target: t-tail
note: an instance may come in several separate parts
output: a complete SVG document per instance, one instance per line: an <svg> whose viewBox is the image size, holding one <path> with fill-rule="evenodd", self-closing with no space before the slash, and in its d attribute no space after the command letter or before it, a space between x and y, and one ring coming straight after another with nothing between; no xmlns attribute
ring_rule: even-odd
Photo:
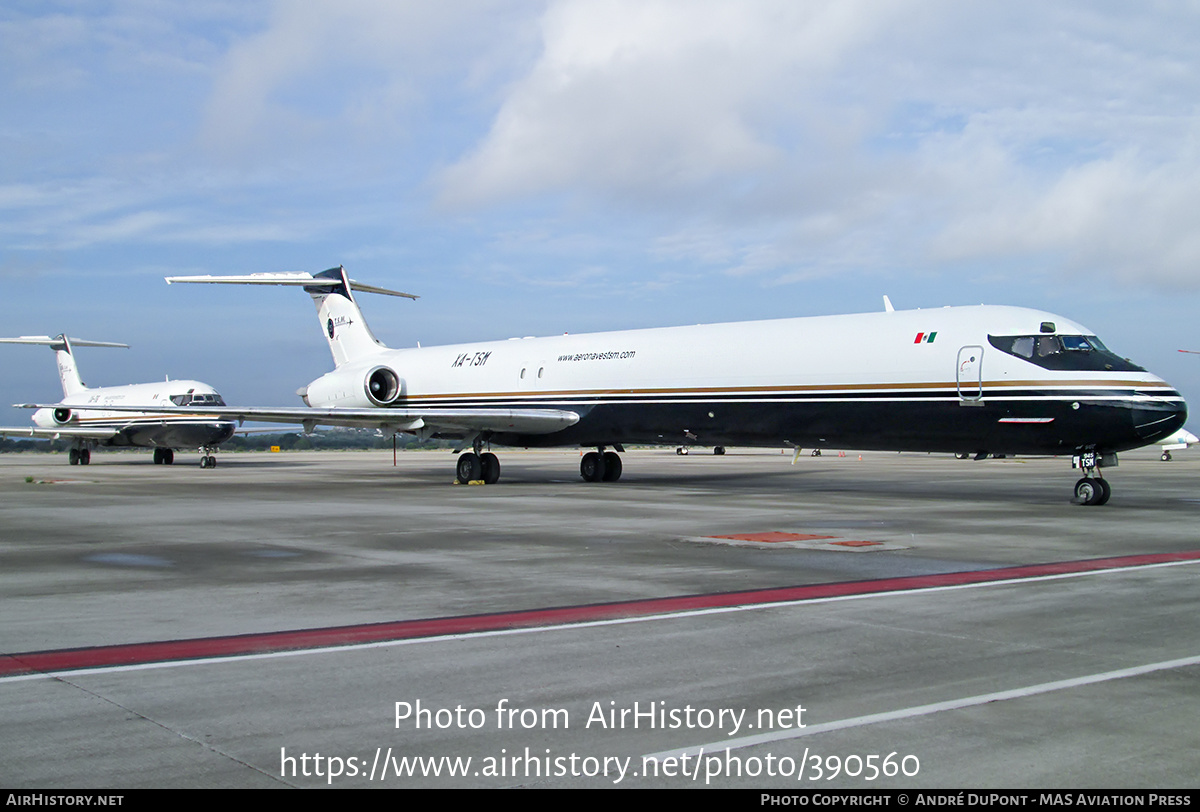
<svg viewBox="0 0 1200 812"><path fill-rule="evenodd" d="M315 274L303 273L266 273L232 276L211 276L167 277L167 283L249 284L301 286L310 294L316 306L320 323L337 367L359 360L387 349L372 333L353 295L353 290L417 299L414 295L363 284L350 279L342 266Z"/></svg>
<svg viewBox="0 0 1200 812"><path fill-rule="evenodd" d="M55 352L60 379L65 398L84 391L88 388L82 380L73 353L73 346L106 347L128 348L129 345L121 343L92 341L67 337L64 333L53 337L45 336L24 336L13 338L0 338L0 343L29 344L50 346Z"/></svg>

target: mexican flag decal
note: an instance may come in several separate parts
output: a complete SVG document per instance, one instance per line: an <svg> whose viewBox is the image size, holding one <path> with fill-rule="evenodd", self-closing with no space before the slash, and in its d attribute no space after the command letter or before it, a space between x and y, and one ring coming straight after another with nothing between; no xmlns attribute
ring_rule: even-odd
<svg viewBox="0 0 1200 812"><path fill-rule="evenodd" d="M916 344L925 343L933 343L936 337L937 331L928 333L922 332L917 333L914 343Z"/></svg>

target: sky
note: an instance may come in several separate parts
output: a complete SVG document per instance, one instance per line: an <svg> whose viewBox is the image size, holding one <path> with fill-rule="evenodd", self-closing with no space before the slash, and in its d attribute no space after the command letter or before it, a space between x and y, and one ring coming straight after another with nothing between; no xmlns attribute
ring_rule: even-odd
<svg viewBox="0 0 1200 812"><path fill-rule="evenodd" d="M1158 373L1200 404L1200 354L1200 328L1200 3L848 0L519 0L96 1L9 0L0 6L0 279L6 335L59 334L131 344L131 350L79 349L83 379L93 387L180 377L206 381L235 405L300 405L294 391L333 367L310 300L297 289L165 285L164 275L320 270L344 264L356 280L419 294L417 302L362 294L363 311L378 338L397 347L629 328L879 310L886 293L898 309L984 303L1037 307L1082 322L1114 350ZM26 425L31 414L7 404L60 397L52 354L43 347L0 346L0 425Z"/></svg>

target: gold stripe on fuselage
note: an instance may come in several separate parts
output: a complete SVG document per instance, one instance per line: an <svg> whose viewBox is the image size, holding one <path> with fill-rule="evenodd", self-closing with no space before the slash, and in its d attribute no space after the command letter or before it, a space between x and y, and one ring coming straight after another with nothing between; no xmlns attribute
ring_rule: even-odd
<svg viewBox="0 0 1200 812"><path fill-rule="evenodd" d="M419 395L410 394L403 402L473 399L527 399L629 396L685 396L840 393L858 391L945 391L956 394L960 386L956 381L934 383L844 384L816 385L679 388L567 390L443 393ZM1063 380L986 381L981 384L985 391L990 388L1113 389L1173 389L1166 381L1108 380L1084 380ZM973 389L979 386L975 381L969 381L962 384Z"/></svg>

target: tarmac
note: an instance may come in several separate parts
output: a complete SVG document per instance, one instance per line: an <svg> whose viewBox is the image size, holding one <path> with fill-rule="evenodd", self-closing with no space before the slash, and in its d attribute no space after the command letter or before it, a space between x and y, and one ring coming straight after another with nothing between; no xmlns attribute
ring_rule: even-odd
<svg viewBox="0 0 1200 812"><path fill-rule="evenodd" d="M827 451L820 458L772 450L628 451L617 483L585 483L578 477L579 451L499 450L503 478L494 486L456 485L450 452L331 452L223 453L212 471L181 451L172 466L152 465L149 453L94 453L89 466L68 466L64 455L0 454L0 786L13 789L352 787L754 788L790 791L892 788L1195 788L1200 774L1200 451L1180 451L1166 463L1154 447L1121 455L1105 507L1073 505L1070 459L958 460L948 456Z"/></svg>

